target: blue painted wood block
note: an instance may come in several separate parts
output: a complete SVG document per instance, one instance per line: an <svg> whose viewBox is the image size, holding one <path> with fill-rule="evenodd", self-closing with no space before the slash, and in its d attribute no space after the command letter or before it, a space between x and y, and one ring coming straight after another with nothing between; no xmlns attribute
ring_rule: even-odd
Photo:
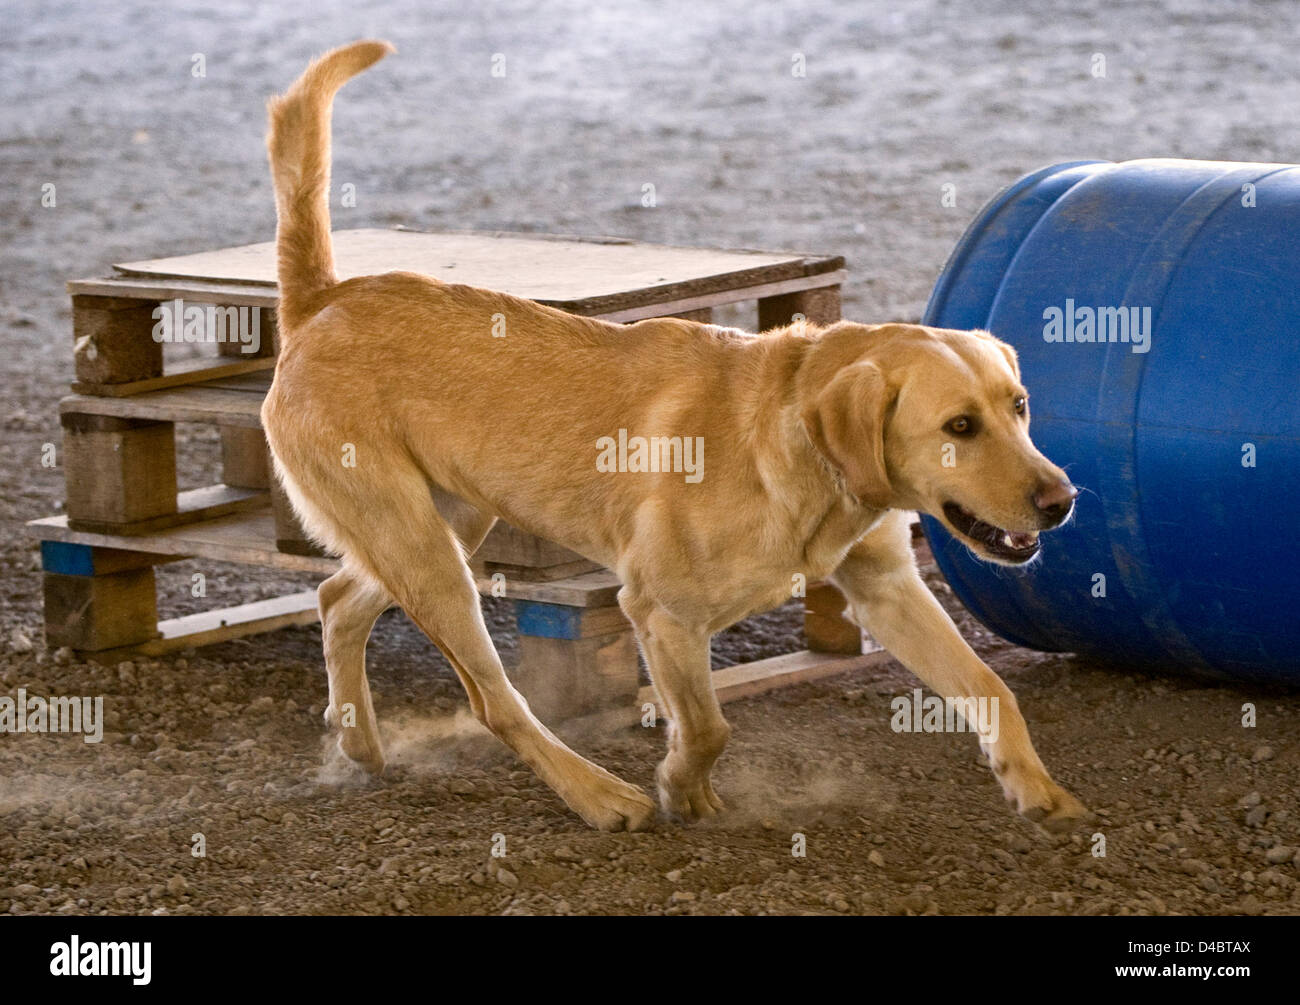
<svg viewBox="0 0 1300 1005"><path fill-rule="evenodd" d="M528 601L515 601L517 627L520 634L548 638L575 640L582 637L582 617L584 609L570 606Z"/></svg>
<svg viewBox="0 0 1300 1005"><path fill-rule="evenodd" d="M59 541L41 541L42 566L45 571L67 575L92 576L96 574L94 558L94 550L91 546Z"/></svg>

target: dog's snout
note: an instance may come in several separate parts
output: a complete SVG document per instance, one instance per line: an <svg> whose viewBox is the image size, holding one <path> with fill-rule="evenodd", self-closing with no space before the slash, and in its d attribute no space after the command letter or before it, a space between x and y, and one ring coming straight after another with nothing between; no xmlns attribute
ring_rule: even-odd
<svg viewBox="0 0 1300 1005"><path fill-rule="evenodd" d="M1048 521L1047 527L1056 527L1068 517L1078 492L1077 488L1067 480L1058 480L1040 487L1031 497L1035 506Z"/></svg>

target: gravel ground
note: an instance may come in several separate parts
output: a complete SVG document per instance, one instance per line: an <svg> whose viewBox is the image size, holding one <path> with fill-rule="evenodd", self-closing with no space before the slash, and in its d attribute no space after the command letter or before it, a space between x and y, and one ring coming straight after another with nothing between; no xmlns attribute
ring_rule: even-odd
<svg viewBox="0 0 1300 1005"><path fill-rule="evenodd" d="M893 733L890 698L911 692L913 680L895 663L727 706L736 733L716 776L730 811L689 829L662 821L652 833L608 835L590 830L468 716L453 676L399 612L384 615L371 645L372 683L392 765L382 782L360 777L329 751L319 724L324 698L317 628L288 629L269 638L208 648L198 655L108 667L66 661L67 653L9 655L0 671L7 692L105 694L108 733L100 746L69 736L7 738L0 787L0 911L84 913L481 913L1298 914L1295 695L1128 674L1017 649L990 637L961 612L932 568L928 578L982 654L1016 691L1042 753L1058 778L1098 813L1092 829L1053 837L1009 812L968 735ZM567 737L584 753L637 784L650 785L663 730L636 727L610 735ZM1240 705L1255 702L1261 727L1241 729ZM204 835L206 858L190 855L195 834ZM1106 857L1094 857L1095 833L1105 835ZM802 833L807 855L791 854Z"/></svg>
<svg viewBox="0 0 1300 1005"><path fill-rule="evenodd" d="M1300 84L1294 6L1214 3L992 3L957 9L933 2L754 9L749 3L615 5L484 3L470 11L406 0L297 6L97 4L10 2L0 53L0 170L9 196L0 212L0 521L0 694L104 695L109 732L98 746L74 736L0 736L0 913L497 913L1298 914L1300 699L1293 693L1146 674L1017 649L992 637L962 611L932 567L927 576L969 639L1016 692L1048 768L1098 814L1091 829L1057 838L1010 814L969 736L893 733L888 702L915 685L894 663L728 706L735 735L718 768L718 787L733 809L715 822L624 836L593 833L470 720L448 665L398 611L383 615L370 645L371 676L393 767L381 782L359 778L331 754L319 720L326 694L318 628L294 629L167 659L100 668L42 646L39 563L21 523L60 508L62 471L40 466L42 444L60 442L55 405L71 377L70 314L62 283L124 260L268 239L274 216L261 146L263 99L289 82L312 52L367 34L393 38L401 53L344 91L336 120L337 181L357 184L357 208L336 210L335 226L534 229L686 243L844 253L852 265L845 314L859 320L916 319L945 256L980 204L1021 173L1056 160L1156 156L1295 161ZM315 580L209 563L182 563L159 571L163 616L301 590ZM572 739L575 745L625 778L648 786L664 743L659 728ZM798 613L785 608L715 639L716 666L801 648ZM179 464L187 486L215 480L218 445L210 429L180 427ZM505 660L515 654L505 610L486 602ZM207 575L207 598L189 597L191 572ZM506 54L506 78L489 75L491 54ZM1106 55L1106 78L1090 75L1094 52ZM655 184L658 206L641 207L643 184ZM1245 702L1256 705L1258 726L1242 728ZM206 77L191 76L193 54L204 54ZM941 205L943 185L956 185L956 206ZM807 77L791 76L794 55L805 56ZM56 185L56 206L41 206L45 184Z"/></svg>

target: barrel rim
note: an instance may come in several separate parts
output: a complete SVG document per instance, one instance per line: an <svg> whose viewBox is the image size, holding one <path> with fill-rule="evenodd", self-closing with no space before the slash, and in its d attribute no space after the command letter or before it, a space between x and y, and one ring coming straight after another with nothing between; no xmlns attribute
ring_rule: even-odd
<svg viewBox="0 0 1300 1005"><path fill-rule="evenodd" d="M1049 165L1027 173L986 201L966 227L939 274L922 316L922 324L933 325L947 300L955 283L955 278L965 260L976 245L975 235L984 230L987 222L1005 206L1048 177L1079 167L1094 165L1112 165L1117 162L1100 159L1082 159Z"/></svg>

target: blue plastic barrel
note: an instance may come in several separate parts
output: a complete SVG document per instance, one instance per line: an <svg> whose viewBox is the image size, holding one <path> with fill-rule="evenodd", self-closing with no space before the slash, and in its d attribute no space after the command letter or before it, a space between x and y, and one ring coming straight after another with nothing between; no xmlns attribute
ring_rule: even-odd
<svg viewBox="0 0 1300 1005"><path fill-rule="evenodd" d="M936 560L961 601L990 629L1012 642L1041 650L1074 652L1128 665L1159 665L1236 678L1300 684L1300 166L1172 160L1066 163L1034 172L1011 186L981 211L946 264L927 307L924 323L951 328L985 328L1016 347L1031 400L1033 440L1082 487L1073 524L1043 535L1042 559L1025 570L980 562L929 517L923 521Z"/></svg>

